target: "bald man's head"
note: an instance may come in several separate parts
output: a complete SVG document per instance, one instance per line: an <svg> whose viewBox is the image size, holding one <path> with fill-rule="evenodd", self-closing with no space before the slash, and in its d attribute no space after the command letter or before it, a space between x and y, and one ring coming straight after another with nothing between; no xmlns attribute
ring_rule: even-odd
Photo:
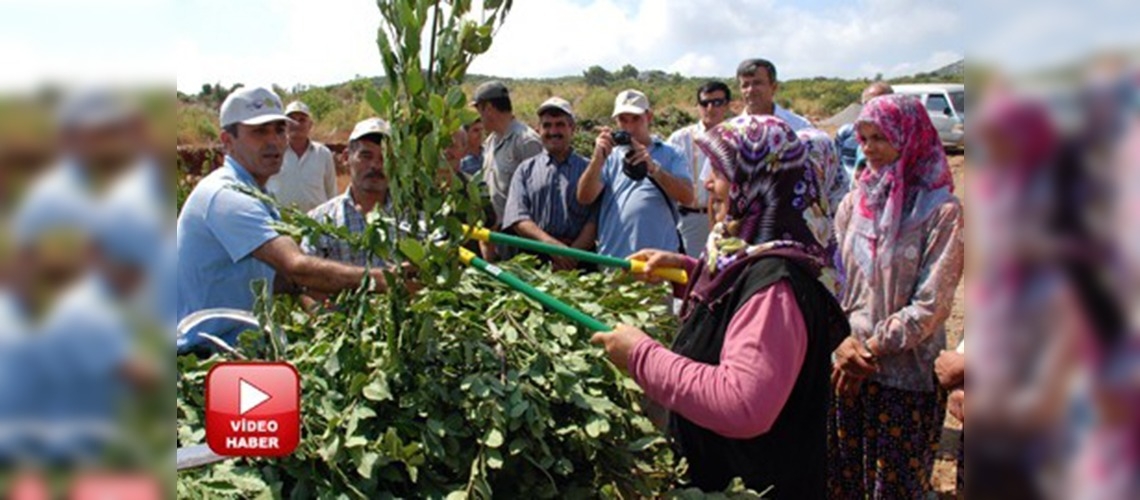
<svg viewBox="0 0 1140 500"><path fill-rule="evenodd" d="M863 92L861 98L861 103L865 104L872 99L879 96L893 94L894 92L892 87L887 83L880 80L869 85Z"/></svg>

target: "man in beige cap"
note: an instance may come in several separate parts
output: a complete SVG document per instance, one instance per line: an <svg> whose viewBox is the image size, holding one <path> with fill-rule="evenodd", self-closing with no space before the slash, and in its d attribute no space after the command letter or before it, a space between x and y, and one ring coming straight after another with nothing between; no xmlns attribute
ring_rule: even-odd
<svg viewBox="0 0 1140 500"><path fill-rule="evenodd" d="M280 205L294 207L304 212L308 212L336 195L337 185L336 166L332 152L324 145L310 139L313 122L309 107L301 101L294 101L285 108L285 113L292 121L287 124L286 131L289 146L284 153L284 161L280 172L269 179L267 188L275 197Z"/></svg>
<svg viewBox="0 0 1140 500"><path fill-rule="evenodd" d="M588 167L578 183L577 198L581 204L592 204L601 196L598 221L598 251L603 254L624 258L642 249L658 249L683 252L681 239L677 231L678 221L677 204L691 205L695 198L690 174L683 157L671 146L648 132L653 116L648 98L642 92L630 89L621 92L616 97L613 115L620 129L616 131L603 126L595 141L595 148Z"/></svg>
<svg viewBox="0 0 1140 500"><path fill-rule="evenodd" d="M265 193L266 181L280 170L286 144L285 129L289 120L277 95L265 88L242 88L230 94L221 107L222 142L226 153L224 164L201 180L187 198L177 222L177 252L178 320L203 309L230 308L251 311L255 300L252 284L261 281L279 291L306 290L329 294L358 287L368 275L378 290L384 290L386 282L380 269L367 269L306 255L292 238L278 233L274 226L281 216L271 204L251 193Z"/></svg>
<svg viewBox="0 0 1140 500"><path fill-rule="evenodd" d="M521 162L542 152L543 148L540 137L534 130L515 118L511 101L507 87L499 81L489 81L479 86L474 93L473 105L479 113L483 124L489 135L485 141L483 174L487 184L495 217L494 229L501 228L512 178L518 166ZM494 261L499 254L493 245L482 245L484 258Z"/></svg>
<svg viewBox="0 0 1140 500"><path fill-rule="evenodd" d="M570 103L558 97L553 97L541 104L537 111L545 151L523 162L514 174L503 219L503 227L521 236L555 245L587 250L593 250L597 229L595 203L583 204L578 202L576 195L578 181L587 168L587 160L572 150L571 141L576 130L575 119ZM556 270L566 270L579 266L573 259L539 255L540 259L550 259Z"/></svg>
<svg viewBox="0 0 1140 500"><path fill-rule="evenodd" d="M352 234L362 233L367 226L366 215L376 209L385 210L389 205L388 179L384 167L384 141L390 134L389 124L380 118L369 118L356 124L350 135L347 150L343 153L351 175L351 182L344 192L310 211L309 216L315 220L346 228ZM321 235L313 239L304 241L301 247L307 254L359 266L381 267L386 263L369 252L355 249L346 241L330 235Z"/></svg>

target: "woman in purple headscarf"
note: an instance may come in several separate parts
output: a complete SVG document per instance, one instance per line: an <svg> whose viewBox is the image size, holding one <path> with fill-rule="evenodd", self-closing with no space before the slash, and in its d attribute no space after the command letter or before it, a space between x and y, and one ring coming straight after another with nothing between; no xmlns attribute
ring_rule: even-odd
<svg viewBox="0 0 1140 500"><path fill-rule="evenodd" d="M757 491L773 486L776 498L826 498L826 427L829 392L830 354L848 329L837 302L818 278L827 258L822 242L806 219L821 197L815 169L809 167L806 149L789 126L775 117L745 116L721 124L696 141L709 158L715 175L707 184L713 201L715 224L701 260L658 250L641 251L630 258L648 261L647 266L687 266L692 277L682 310L683 326L670 350L631 326L619 325L613 332L597 334L591 341L603 344L612 362L629 372L650 398L670 410L670 433L688 462L692 484L707 491L723 490L735 476Z"/></svg>
<svg viewBox="0 0 1140 500"><path fill-rule="evenodd" d="M852 331L835 352L833 378L837 393L832 434L831 495L836 498L921 498L930 488L930 475L945 413L945 399L936 385L933 363L946 344L945 328L964 267L962 206L952 192L952 179L938 135L920 101L908 95L885 95L867 102L856 123L857 136L870 165L857 177L855 190L845 198L837 210L836 227L845 287L841 301Z"/></svg>

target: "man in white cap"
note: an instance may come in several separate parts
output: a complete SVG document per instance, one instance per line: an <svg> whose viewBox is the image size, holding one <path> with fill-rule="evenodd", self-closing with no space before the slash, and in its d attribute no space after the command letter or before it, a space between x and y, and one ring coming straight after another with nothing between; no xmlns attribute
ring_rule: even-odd
<svg viewBox="0 0 1140 500"><path fill-rule="evenodd" d="M32 312L48 310L52 299L75 279L82 275L87 264L87 252L103 195L142 154L142 119L136 102L126 95L106 88L91 88L69 93L55 111L60 150L60 161L34 179L13 214L10 224L15 261L14 270L30 289L38 290L21 306Z"/></svg>
<svg viewBox="0 0 1140 500"><path fill-rule="evenodd" d="M573 151L571 141L576 129L575 120L570 103L560 97L553 97L541 104L537 111L545 151L523 162L515 172L506 205L503 226L521 236L555 245L587 250L593 249L597 231L596 203L584 204L577 202L577 183L589 164L585 158ZM549 258L556 270L568 270L579 266L573 259L540 255L540 259Z"/></svg>
<svg viewBox="0 0 1140 500"><path fill-rule="evenodd" d="M390 134L389 124L380 118L369 118L356 124L350 135L348 147L344 153L351 176L351 183L343 194L338 195L308 213L315 220L347 228L352 233L362 233L367 226L366 215L376 209L384 210L389 206L388 181L384 167L384 141ZM315 239L306 241L301 245L306 254L360 266L382 267L385 262L368 252L355 249L345 241L330 235L321 235Z"/></svg>
<svg viewBox="0 0 1140 500"><path fill-rule="evenodd" d="M251 310L255 300L252 285L260 280L280 292L300 288L322 293L333 293L357 287L368 274L377 289L384 290L385 282L380 269L369 270L307 255L291 237L278 234L272 225L281 218L273 205L257 195L264 194L266 181L280 170L286 145L285 130L288 119L278 96L264 88L243 88L229 95L221 107L222 140L226 154L223 166L202 179L187 198L177 223L178 277L178 320L196 311L209 308L230 308Z"/></svg>
<svg viewBox="0 0 1140 500"><path fill-rule="evenodd" d="M512 178L518 166L521 162L542 152L543 148L541 140L537 133L528 126L515 118L511 101L507 87L499 81L491 81L480 85L475 91L472 103L480 115L483 125L489 133L485 143L483 174L487 184L496 220L493 229L501 228ZM494 260L498 255L493 245L481 245L485 259Z"/></svg>
<svg viewBox="0 0 1140 500"><path fill-rule="evenodd" d="M286 134L289 146L284 153L284 161L280 172L270 178L267 188L275 197L281 206L292 206L306 213L336 195L337 185L336 166L332 152L323 144L310 140L313 123L309 107L301 101L294 101L285 108L285 113L292 121L286 125Z"/></svg>
<svg viewBox="0 0 1140 500"><path fill-rule="evenodd" d="M598 251L603 254L624 258L641 249L681 250L682 242L677 230L678 224L677 204L691 205L695 198L690 174L682 156L658 137L650 136L649 127L653 116L648 98L641 92L632 89L623 91L616 96L613 116L621 130L617 131L603 126L595 141L595 149L587 169L578 183L577 198L581 204L591 204L601 196L598 224Z"/></svg>

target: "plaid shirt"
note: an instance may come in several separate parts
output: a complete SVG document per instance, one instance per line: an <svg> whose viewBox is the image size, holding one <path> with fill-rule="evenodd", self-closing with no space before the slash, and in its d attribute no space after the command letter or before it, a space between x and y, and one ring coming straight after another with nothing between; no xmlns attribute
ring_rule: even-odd
<svg viewBox="0 0 1140 500"><path fill-rule="evenodd" d="M302 250L307 254L327 259L363 267L370 266L374 268L379 268L385 265L384 261L366 251L356 250L345 241L330 235L321 235L316 237L314 242L308 239L302 242ZM351 233L356 234L362 233L366 226L365 216L358 211L349 186L344 193L313 209L308 215L315 220L347 228Z"/></svg>

